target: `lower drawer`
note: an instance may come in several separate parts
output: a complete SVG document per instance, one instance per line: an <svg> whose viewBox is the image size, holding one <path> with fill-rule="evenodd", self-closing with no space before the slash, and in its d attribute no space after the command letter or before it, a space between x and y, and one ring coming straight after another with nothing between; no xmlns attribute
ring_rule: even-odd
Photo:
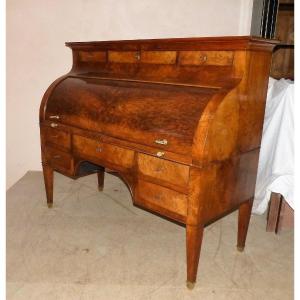
<svg viewBox="0 0 300 300"><path fill-rule="evenodd" d="M68 153L59 150L51 147L46 147L44 151L45 151L45 157L47 164L49 164L52 168L56 170L61 171L70 175L72 175L74 167L73 166L73 160L72 156Z"/></svg>
<svg viewBox="0 0 300 300"><path fill-rule="evenodd" d="M187 197L185 194L179 193L170 189L142 180L138 180L135 192L135 202L139 205L164 215L171 217L178 215L183 217L187 217ZM169 211L172 214L168 214Z"/></svg>

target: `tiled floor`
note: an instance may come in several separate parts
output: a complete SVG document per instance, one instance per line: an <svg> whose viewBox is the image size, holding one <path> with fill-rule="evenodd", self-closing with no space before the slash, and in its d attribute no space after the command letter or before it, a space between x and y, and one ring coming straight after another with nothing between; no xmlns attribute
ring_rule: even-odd
<svg viewBox="0 0 300 300"><path fill-rule="evenodd" d="M236 252L237 215L234 213L209 226L205 230L197 282L194 290L188 290L185 285L185 229L179 226L132 206L130 195L125 185L116 177L106 174L104 192L98 192L95 174L75 181L55 173L54 207L49 210L46 205L41 172L29 172L7 192L7 299L41 300L56 299L84 300L91 299L129 299L160 299L164 300L201 299L231 299L260 299L264 300L293 299L293 232L284 232L278 236L265 232L265 216L252 216L245 253Z"/></svg>

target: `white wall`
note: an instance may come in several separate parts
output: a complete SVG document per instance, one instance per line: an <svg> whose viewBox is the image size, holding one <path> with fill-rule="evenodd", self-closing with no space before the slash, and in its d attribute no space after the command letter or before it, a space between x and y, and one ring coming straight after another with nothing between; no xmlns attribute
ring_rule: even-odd
<svg viewBox="0 0 300 300"><path fill-rule="evenodd" d="M178 37L236 35L248 35L250 31L252 0L129 0L8 0L7 5L7 189L29 170L41 170L39 140L38 112L40 101L44 92L52 81L69 70L71 66L71 51L63 45L65 41L78 41L124 39Z"/></svg>

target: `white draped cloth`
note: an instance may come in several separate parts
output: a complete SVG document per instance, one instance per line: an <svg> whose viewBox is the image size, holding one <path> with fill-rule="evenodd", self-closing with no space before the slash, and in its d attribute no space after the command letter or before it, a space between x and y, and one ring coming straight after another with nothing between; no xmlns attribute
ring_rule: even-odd
<svg viewBox="0 0 300 300"><path fill-rule="evenodd" d="M290 206L294 209L293 189L294 181L294 91L294 85L292 81L283 79L277 80L270 78L269 83L266 103L266 107L262 139L260 153L256 186L255 195L252 212L258 214L262 214L266 211L270 198L271 192L280 193L285 199Z"/></svg>

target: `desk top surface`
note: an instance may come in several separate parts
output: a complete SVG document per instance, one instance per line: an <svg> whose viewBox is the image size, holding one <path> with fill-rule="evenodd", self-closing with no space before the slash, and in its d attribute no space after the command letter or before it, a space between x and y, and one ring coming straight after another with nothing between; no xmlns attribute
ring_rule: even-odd
<svg viewBox="0 0 300 300"><path fill-rule="evenodd" d="M213 49L217 47L218 49L223 48L235 50L240 49L246 49L255 45L263 45L272 47L280 42L276 40L264 39L259 37L247 36L222 36L220 37L198 37L178 38L156 39L145 39L123 40L99 41L75 42L66 42L66 46L73 48L77 48L94 47L106 49L107 48L111 49L113 48L126 50L127 49L159 49L164 50L174 48L178 48L178 50L185 49L183 48L189 49L191 46L194 49L200 49L204 45L211 47Z"/></svg>

